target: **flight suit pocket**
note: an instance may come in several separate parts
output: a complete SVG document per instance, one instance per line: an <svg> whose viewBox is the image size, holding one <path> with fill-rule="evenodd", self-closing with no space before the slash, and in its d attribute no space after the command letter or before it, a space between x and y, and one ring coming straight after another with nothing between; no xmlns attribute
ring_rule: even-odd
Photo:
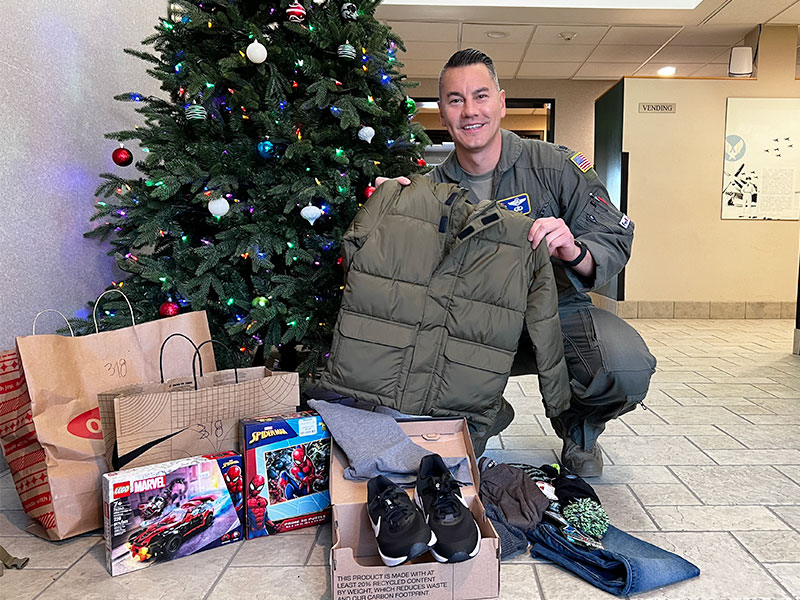
<svg viewBox="0 0 800 600"><path fill-rule="evenodd" d="M448 338L444 351L442 378L442 390L439 396L439 402L442 407L453 410L478 412L492 405L503 393L514 358L513 352L455 338Z"/></svg>
<svg viewBox="0 0 800 600"><path fill-rule="evenodd" d="M341 312L330 360L330 374L333 381L353 390L358 390L379 396L382 403L390 406L394 404L398 391L403 389L412 353L412 344L415 337L416 327L409 325L345 311Z"/></svg>

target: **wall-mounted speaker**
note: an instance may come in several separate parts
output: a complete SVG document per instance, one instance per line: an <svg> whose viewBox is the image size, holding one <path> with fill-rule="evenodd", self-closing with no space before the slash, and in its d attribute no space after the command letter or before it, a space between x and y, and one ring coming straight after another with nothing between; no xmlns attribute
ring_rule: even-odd
<svg viewBox="0 0 800 600"><path fill-rule="evenodd" d="M735 47L731 48L728 72L729 77L748 77L752 75L753 71L753 49L749 46L744 46L740 47Z"/></svg>

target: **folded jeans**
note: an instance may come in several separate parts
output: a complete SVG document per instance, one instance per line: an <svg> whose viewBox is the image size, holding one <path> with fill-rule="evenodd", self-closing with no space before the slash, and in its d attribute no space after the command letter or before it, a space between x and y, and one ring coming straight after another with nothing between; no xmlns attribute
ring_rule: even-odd
<svg viewBox="0 0 800 600"><path fill-rule="evenodd" d="M700 569L682 557L639 539L611 526L602 539L604 549L589 550L581 548L566 540L554 525L542 521L528 536L533 545L531 556L547 559L559 565L597 587L618 596L623 596L641 593L688 579L700 574Z"/></svg>

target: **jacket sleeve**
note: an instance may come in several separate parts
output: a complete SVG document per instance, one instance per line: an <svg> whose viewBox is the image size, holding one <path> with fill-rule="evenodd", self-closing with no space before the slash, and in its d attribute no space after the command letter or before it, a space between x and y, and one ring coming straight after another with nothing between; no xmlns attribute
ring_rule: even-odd
<svg viewBox="0 0 800 600"><path fill-rule="evenodd" d="M563 343L559 317L557 311L558 303L557 288L546 244L540 244L532 254L534 275L528 293L525 320L532 343L538 371L539 385L548 418L555 417L569 407L571 396L568 374L563 352Z"/></svg>
<svg viewBox="0 0 800 600"><path fill-rule="evenodd" d="M565 268L566 274L578 291L588 291L599 288L621 271L630 257L633 240L634 225L632 221L612 204L607 189L591 166L585 173L575 164L569 155L565 155L565 163L561 173L559 191L562 217L569 227L575 238L583 242L591 253L596 265L595 278L591 280L581 277L573 269Z"/></svg>

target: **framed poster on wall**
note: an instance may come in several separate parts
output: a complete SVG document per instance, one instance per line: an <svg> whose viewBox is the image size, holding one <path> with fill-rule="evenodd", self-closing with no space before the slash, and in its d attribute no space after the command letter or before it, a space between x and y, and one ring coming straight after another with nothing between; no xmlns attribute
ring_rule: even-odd
<svg viewBox="0 0 800 600"><path fill-rule="evenodd" d="M723 177L721 218L733 220L800 220L800 117L800 99L790 98L728 98L727 103Z"/></svg>

